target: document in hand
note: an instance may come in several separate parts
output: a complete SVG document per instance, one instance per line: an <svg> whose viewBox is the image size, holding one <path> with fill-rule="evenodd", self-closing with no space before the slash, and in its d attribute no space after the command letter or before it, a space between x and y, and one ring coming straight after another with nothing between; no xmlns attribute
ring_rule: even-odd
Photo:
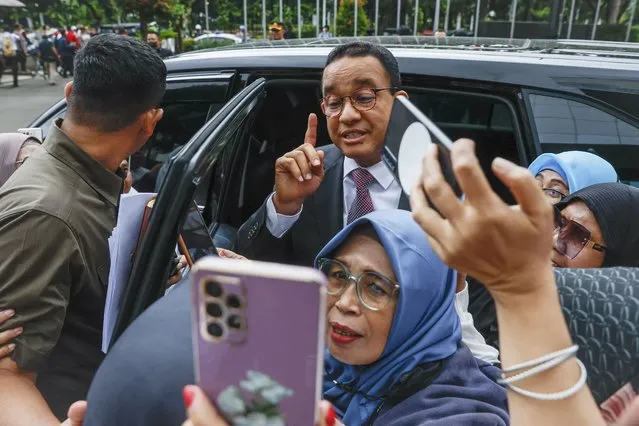
<svg viewBox="0 0 639 426"><path fill-rule="evenodd" d="M110 253L110 268L104 316L102 346L102 350L105 354L109 347L115 325L120 309L125 290L131 271L133 254L136 247L147 202L157 195L153 193L137 193L135 194L123 194L120 199L118 221L108 241Z"/></svg>

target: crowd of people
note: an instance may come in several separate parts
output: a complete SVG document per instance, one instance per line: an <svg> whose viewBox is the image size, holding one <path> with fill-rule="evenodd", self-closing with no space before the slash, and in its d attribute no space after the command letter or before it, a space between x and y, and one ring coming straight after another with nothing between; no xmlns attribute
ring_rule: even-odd
<svg viewBox="0 0 639 426"><path fill-rule="evenodd" d="M509 206L492 190L476 156L472 140L458 140L451 151L453 169L465 197L458 198L442 174L434 145L424 159L422 174L408 198L381 157L394 99L405 95L397 62L390 51L380 45L358 42L338 46L329 53L322 78L322 104L332 145L316 148L318 116L310 114L304 142L275 161L275 189L238 232L238 253L220 251L220 256L317 267L326 277L328 297L320 425L349 425L602 425L606 424L586 383L587 371L578 359L559 301L552 268L639 267L639 189L620 182L613 165L594 153L574 151L539 156L527 169L497 157L491 171L510 189L518 206ZM164 114L157 106L164 95L166 71L153 36L147 45L131 37L105 34L91 38L74 56L74 80L66 85L67 115L54 124L43 145L25 134L0 136L0 274L0 424L133 425L195 425L222 426L228 424L195 382L189 280L178 283L130 325L105 357L100 348L109 260L108 238L116 223L119 196L132 189L126 159L145 144ZM469 313L469 283L481 286L492 302L492 310ZM639 399L621 413L616 425L639 424ZM499 326L499 346L474 322Z"/></svg>
<svg viewBox="0 0 639 426"><path fill-rule="evenodd" d="M96 30L82 26L70 26L53 29L46 25L31 34L20 24L15 24L13 29L6 28L0 36L2 43L2 51L0 55L0 83L6 67L11 69L13 80L13 87L19 87L19 72L28 73L27 59L33 56L35 65L34 73L41 72L44 78L52 85L56 84L58 75L62 78L73 77L73 63L76 52L87 44L91 37L97 34ZM163 59L174 55L172 51L163 47L160 35L157 31L151 30L147 32L146 41Z"/></svg>

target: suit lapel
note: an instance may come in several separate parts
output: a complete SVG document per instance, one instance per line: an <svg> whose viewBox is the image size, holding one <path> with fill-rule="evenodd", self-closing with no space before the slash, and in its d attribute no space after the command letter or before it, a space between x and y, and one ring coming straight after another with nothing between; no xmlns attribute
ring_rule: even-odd
<svg viewBox="0 0 639 426"><path fill-rule="evenodd" d="M323 245L339 232L343 227L343 161L344 157L337 147L330 146L325 149L325 175L322 183L313 197L313 212L317 226L316 232L317 232Z"/></svg>

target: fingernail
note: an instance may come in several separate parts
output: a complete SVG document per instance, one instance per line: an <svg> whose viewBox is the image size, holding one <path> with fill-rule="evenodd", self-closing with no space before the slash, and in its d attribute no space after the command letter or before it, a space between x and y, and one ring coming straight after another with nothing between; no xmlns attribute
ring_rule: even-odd
<svg viewBox="0 0 639 426"><path fill-rule="evenodd" d="M503 173L507 172L512 169L514 165L511 162L500 157L496 157L493 161L493 167L497 170Z"/></svg>
<svg viewBox="0 0 639 426"><path fill-rule="evenodd" d="M304 178L301 176L297 179L301 182L304 182Z"/></svg>
<svg viewBox="0 0 639 426"><path fill-rule="evenodd" d="M23 331L23 327L17 327L19 328L15 329L14 333L16 336L22 333Z"/></svg>
<svg viewBox="0 0 639 426"><path fill-rule="evenodd" d="M321 162L320 161L319 159L314 159L316 160L313 160L312 164L315 166L319 166Z"/></svg>
<svg viewBox="0 0 639 426"><path fill-rule="evenodd" d="M184 404L187 409L191 406L194 400L195 396L195 391L193 387L191 386L185 386L183 389L183 396Z"/></svg>
<svg viewBox="0 0 639 426"><path fill-rule="evenodd" d="M305 179L308 180L310 180L312 177L313 176L309 173L305 175Z"/></svg>
<svg viewBox="0 0 639 426"><path fill-rule="evenodd" d="M15 315L15 311L12 309L8 309L10 310L5 310L1 312L0 311L0 316L2 316L8 319L9 318L13 317Z"/></svg>
<svg viewBox="0 0 639 426"><path fill-rule="evenodd" d="M336 422L336 413L332 405L328 408L325 419L325 422L326 426L334 426Z"/></svg>
<svg viewBox="0 0 639 426"><path fill-rule="evenodd" d="M15 349L16 345L14 343L12 343L8 345L7 344L7 348L9 352L13 351Z"/></svg>

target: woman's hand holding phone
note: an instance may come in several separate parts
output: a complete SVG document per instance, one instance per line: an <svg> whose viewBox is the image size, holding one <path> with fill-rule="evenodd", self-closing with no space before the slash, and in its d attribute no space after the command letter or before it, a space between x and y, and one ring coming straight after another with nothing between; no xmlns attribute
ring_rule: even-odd
<svg viewBox="0 0 639 426"><path fill-rule="evenodd" d="M220 415L201 389L197 386L193 385L188 385L183 390L183 396L188 418L181 426L230 426ZM320 414L319 416L320 422L315 426L344 426L341 422L336 419L335 411L329 402L321 401L319 405Z"/></svg>

